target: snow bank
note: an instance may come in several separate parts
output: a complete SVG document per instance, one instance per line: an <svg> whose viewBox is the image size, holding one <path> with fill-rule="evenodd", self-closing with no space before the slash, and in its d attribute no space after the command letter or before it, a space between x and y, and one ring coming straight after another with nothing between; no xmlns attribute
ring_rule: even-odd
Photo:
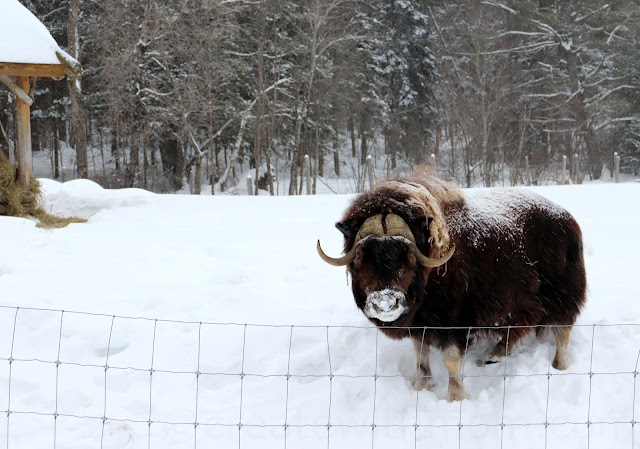
<svg viewBox="0 0 640 449"><path fill-rule="evenodd" d="M76 216L82 218L89 218L102 210L133 206L139 206L145 204L145 198L154 197L153 193L140 189L104 189L96 183L90 180L80 179L62 183L48 179L40 179L43 193L43 205L48 212L61 216Z"/></svg>

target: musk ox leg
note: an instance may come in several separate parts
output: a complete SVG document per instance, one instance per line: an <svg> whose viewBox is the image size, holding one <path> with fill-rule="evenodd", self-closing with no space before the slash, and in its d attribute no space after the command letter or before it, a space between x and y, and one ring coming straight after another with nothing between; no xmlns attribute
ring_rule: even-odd
<svg viewBox="0 0 640 449"><path fill-rule="evenodd" d="M423 389L432 390L435 384L432 377L429 360L429 345L423 345L422 339L412 339L413 346L416 359L417 369L416 374L412 382L413 388L418 391Z"/></svg>
<svg viewBox="0 0 640 449"><path fill-rule="evenodd" d="M449 382L447 400L448 402L459 401L469 398L469 395L466 391L463 386L461 375L461 371L463 363L463 358L458 347L454 345L452 345L445 348L443 351L444 364L449 374Z"/></svg>
<svg viewBox="0 0 640 449"><path fill-rule="evenodd" d="M556 342L556 353L552 364L553 368L560 370L566 370L568 367L568 346L570 339L570 334L573 326L568 326L566 327L554 327L553 332Z"/></svg>

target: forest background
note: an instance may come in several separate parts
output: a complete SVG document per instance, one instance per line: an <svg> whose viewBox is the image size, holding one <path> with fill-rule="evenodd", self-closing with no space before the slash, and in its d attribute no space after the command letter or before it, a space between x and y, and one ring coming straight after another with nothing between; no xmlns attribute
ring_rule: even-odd
<svg viewBox="0 0 640 449"><path fill-rule="evenodd" d="M428 162L443 176L464 187L566 182L558 170L566 156L572 183L611 176L615 151L621 156L621 171L637 176L640 171L640 6L639 1L541 0L536 1L282 0L242 1L226 0L21 0L47 27L60 45L83 64L84 72L75 82L39 81L36 85L32 129L34 155L50 160L50 178L90 178L108 188L139 187L158 192L175 192L188 187L191 193L227 191L239 182L240 174L251 170L256 184L255 194L301 194L305 183L305 155L309 155L313 193L325 179L347 178L355 192L366 188L368 156L383 177ZM12 159L15 135L15 98L0 93L0 150ZM70 167L63 156L72 155Z"/></svg>

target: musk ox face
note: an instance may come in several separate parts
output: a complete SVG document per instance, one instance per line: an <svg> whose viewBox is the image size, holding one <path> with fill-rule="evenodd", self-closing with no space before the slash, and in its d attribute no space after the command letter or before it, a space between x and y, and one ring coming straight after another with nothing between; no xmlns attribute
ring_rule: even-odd
<svg viewBox="0 0 640 449"><path fill-rule="evenodd" d="M366 316L378 325L402 325L415 303L416 299L414 294L410 293L410 288L422 266L417 262L415 247L411 241L401 236L368 236L360 241L356 246L355 257L349 265L349 270L352 276L353 291L356 303Z"/></svg>
<svg viewBox="0 0 640 449"><path fill-rule="evenodd" d="M416 245L414 234L404 220L395 213L373 215L365 220L356 233L353 243L344 256L337 258L331 258L324 253L318 240L317 249L319 254L324 261L335 266L347 265L352 277L353 291L357 306L378 326L402 326L407 322L418 296L422 297L422 290L414 286L424 279L422 269L437 267L446 263L454 253L454 246L443 256L436 259L425 256ZM340 223L336 226L344 232L348 242L353 234L342 229Z"/></svg>

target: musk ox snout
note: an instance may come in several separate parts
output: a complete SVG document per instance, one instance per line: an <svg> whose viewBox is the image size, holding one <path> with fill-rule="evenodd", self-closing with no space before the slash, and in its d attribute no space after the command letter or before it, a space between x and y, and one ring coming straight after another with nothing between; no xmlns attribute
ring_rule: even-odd
<svg viewBox="0 0 640 449"><path fill-rule="evenodd" d="M390 288L370 293L367 297L364 311L365 315L371 318L379 320L383 322L392 322L396 320L403 314L407 307L406 299L404 293Z"/></svg>

